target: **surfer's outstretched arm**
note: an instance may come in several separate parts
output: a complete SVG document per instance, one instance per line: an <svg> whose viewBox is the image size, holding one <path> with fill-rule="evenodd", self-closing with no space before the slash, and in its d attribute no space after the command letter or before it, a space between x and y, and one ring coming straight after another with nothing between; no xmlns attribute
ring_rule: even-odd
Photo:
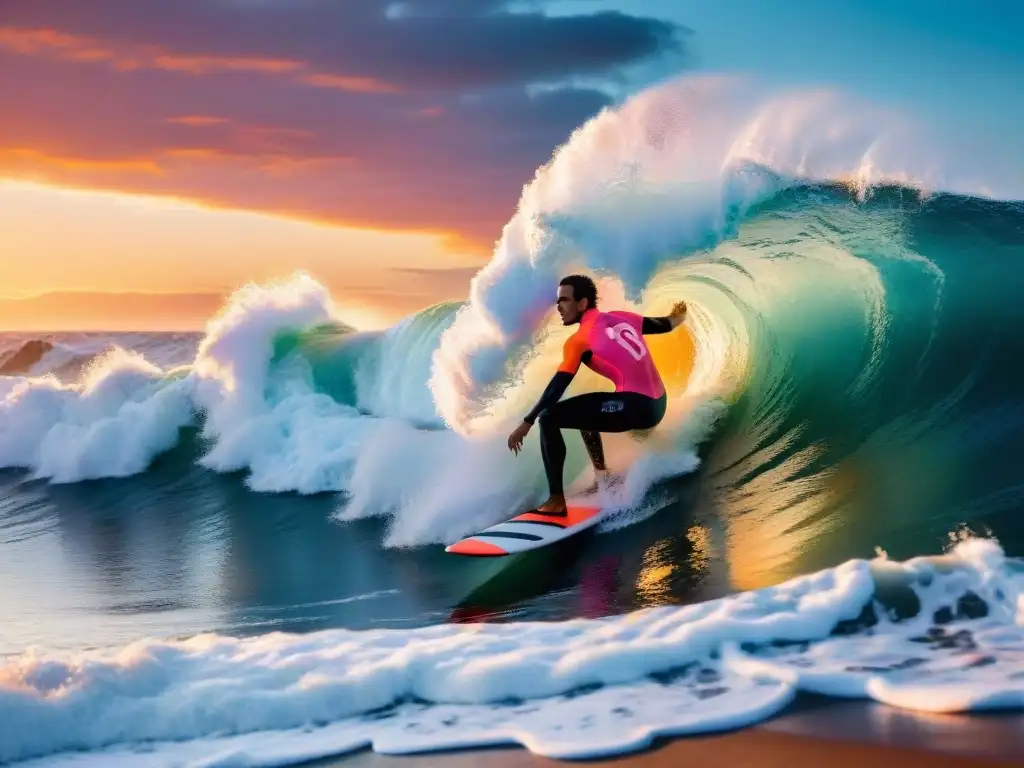
<svg viewBox="0 0 1024 768"><path fill-rule="evenodd" d="M673 328L671 318L667 316L659 317L650 317L644 316L642 319L642 334L649 335L660 334L670 332Z"/></svg>
<svg viewBox="0 0 1024 768"><path fill-rule="evenodd" d="M668 316L652 317L643 317L641 332L645 335L663 334L672 331L682 323L685 317L687 307L685 301L679 301L673 308L672 312Z"/></svg>

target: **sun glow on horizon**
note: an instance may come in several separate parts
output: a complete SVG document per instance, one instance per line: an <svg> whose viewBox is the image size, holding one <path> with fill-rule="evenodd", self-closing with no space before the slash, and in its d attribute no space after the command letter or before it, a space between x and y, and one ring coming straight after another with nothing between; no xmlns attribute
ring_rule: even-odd
<svg viewBox="0 0 1024 768"><path fill-rule="evenodd" d="M224 208L174 197L46 185L35 181L0 180L0 230L4 232L0 253L4 276L0 299L29 299L55 293L110 294L109 301L117 302L116 294L187 295L225 296L244 283L279 280L301 269L328 287L341 309L346 307L365 324L380 326L436 301L465 295L465 286L444 283L445 272L482 265L483 255L452 251L449 234L363 229L258 211ZM25 325L15 317L30 304L9 302L0 315L0 328ZM437 270L437 281L409 280L402 269ZM152 326L151 318L139 316L140 328ZM182 313L208 311L182 304ZM201 327L203 316L182 323ZM55 317L51 326L66 326L65 318ZM95 302L91 312L103 314L103 304ZM95 326L103 326L102 317L92 317Z"/></svg>

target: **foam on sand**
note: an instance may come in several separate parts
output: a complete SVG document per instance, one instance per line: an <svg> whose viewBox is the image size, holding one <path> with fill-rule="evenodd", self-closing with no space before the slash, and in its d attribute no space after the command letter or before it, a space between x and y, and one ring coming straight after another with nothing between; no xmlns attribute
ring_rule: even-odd
<svg viewBox="0 0 1024 768"><path fill-rule="evenodd" d="M178 641L144 640L120 649L71 654L29 651L0 666L0 760L9 761L87 750L46 764L132 764L275 765L372 746L375 751L394 754L516 742L539 754L564 758L595 757L639 749L658 735L714 731L756 722L783 708L799 690L877 699L897 706L943 712L996 707L1024 707L1024 682L1019 671L1024 652L1024 576L992 540L967 540L941 562L921 558L902 563L856 560L772 587L691 606L658 608L606 619L485 625L443 625L411 630L363 631L332 630L298 636L277 633L244 639L206 635ZM912 592L921 607L911 619L889 616L879 602L879 584L896 582Z"/></svg>

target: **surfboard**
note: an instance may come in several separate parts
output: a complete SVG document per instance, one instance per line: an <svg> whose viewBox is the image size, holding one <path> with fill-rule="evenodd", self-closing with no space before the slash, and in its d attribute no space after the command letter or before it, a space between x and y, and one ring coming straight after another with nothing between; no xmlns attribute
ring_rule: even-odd
<svg viewBox="0 0 1024 768"><path fill-rule="evenodd" d="M568 503L566 515L558 515L530 510L506 521L487 528L446 547L445 552L474 557L501 557L540 548L565 539L591 527L601 520L603 508L599 506Z"/></svg>

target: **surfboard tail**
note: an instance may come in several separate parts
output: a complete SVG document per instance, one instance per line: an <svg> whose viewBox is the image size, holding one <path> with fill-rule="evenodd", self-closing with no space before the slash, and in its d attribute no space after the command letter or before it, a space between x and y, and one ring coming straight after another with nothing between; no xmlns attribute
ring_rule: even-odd
<svg viewBox="0 0 1024 768"><path fill-rule="evenodd" d="M485 557L495 557L509 555L508 551L490 542L471 537L462 540L446 547L445 552L468 556Z"/></svg>
<svg viewBox="0 0 1024 768"><path fill-rule="evenodd" d="M569 505L565 514L552 514L530 510L502 523L487 528L446 547L446 552L468 556L483 557L497 557L535 549L563 540L597 523L601 516L602 507L590 505Z"/></svg>

